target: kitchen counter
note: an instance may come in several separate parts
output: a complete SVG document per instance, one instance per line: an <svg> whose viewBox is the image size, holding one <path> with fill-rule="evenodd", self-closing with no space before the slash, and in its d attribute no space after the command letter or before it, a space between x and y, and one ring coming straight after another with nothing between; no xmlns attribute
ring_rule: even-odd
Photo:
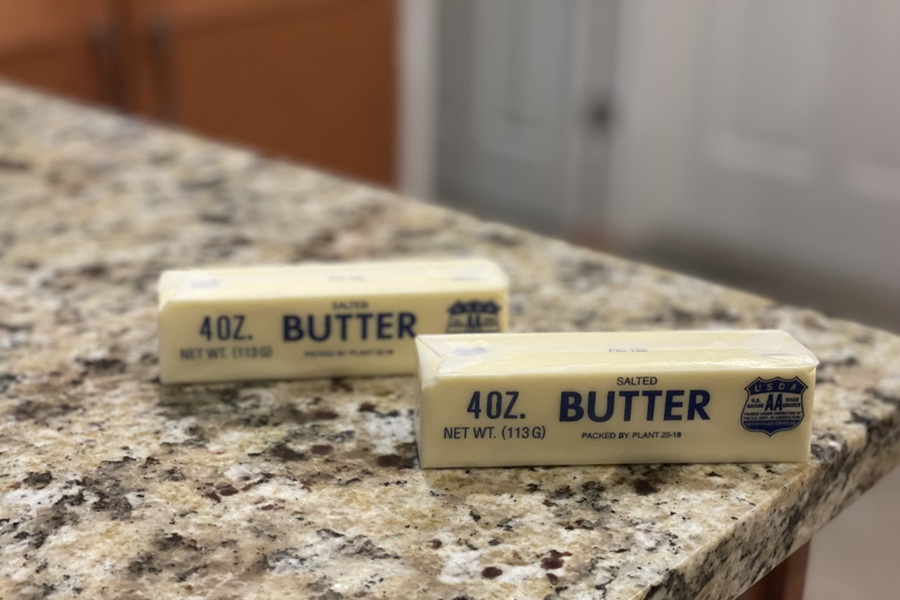
<svg viewBox="0 0 900 600"><path fill-rule="evenodd" d="M0 597L233 598L733 598L787 556L900 461L900 337L499 225L195 138L0 85L0 548ZM156 345L156 281L162 269L203 265L248 265L414 256L489 257L512 276L511 325L514 331L784 328L820 357L810 458L803 464L662 465L422 471L418 468L413 433L414 377L349 378L208 385L160 386Z"/></svg>

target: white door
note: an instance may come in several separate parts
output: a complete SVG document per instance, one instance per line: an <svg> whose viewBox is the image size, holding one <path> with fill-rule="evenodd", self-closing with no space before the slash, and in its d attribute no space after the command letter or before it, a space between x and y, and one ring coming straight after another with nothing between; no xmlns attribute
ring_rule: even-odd
<svg viewBox="0 0 900 600"><path fill-rule="evenodd" d="M608 144L603 128L604 103L612 85L612 53L591 57L593 49L610 46L613 35L598 35L600 31L615 32L615 4L582 0L447 0L437 3L438 40L437 55L436 149L434 159L435 195L439 200L480 215L521 224L549 233L569 233L598 215L597 203L584 196L603 193ZM579 168L584 161L592 163L589 174ZM592 102L596 119L600 127L591 127Z"/></svg>
<svg viewBox="0 0 900 600"><path fill-rule="evenodd" d="M694 248L709 261L743 259L745 265L777 265L797 287L830 279L847 287L846 296L868 304L873 310L897 313L896 298L900 297L900 238L895 231L900 222L900 10L899 0L826 1L816 0L696 0L665 5L643 0L624 3L619 68L620 117L607 233L636 248L656 246ZM803 288L790 298L802 302Z"/></svg>

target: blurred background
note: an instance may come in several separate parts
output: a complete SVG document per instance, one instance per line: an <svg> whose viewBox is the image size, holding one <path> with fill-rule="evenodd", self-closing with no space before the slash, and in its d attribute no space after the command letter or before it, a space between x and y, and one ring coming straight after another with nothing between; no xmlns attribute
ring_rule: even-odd
<svg viewBox="0 0 900 600"><path fill-rule="evenodd" d="M157 0L0 0L0 76L89 102L187 128L210 136L586 245L674 268L900 332L900 131L900 0L682 0L665 4L641 0Z"/></svg>
<svg viewBox="0 0 900 600"><path fill-rule="evenodd" d="M435 202L614 253L676 269L883 328L900 329L900 0L682 0L664 3L645 0L13 0L0 0L0 73L2 77L90 103L163 122ZM843 597L839 583L861 578L867 566L882 565L899 530L897 509L882 508L878 518L844 525L835 544L835 564L820 565L828 544L813 547L813 569L832 576L807 597ZM882 538L885 549L852 566L839 543L853 532L864 532L863 548ZM881 498L895 498L900 491L897 475L884 489ZM891 582L890 566L879 571Z"/></svg>

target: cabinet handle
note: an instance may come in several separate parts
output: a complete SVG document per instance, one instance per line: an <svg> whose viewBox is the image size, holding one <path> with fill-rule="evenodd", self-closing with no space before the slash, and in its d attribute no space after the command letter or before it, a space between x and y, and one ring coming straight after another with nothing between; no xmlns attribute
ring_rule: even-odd
<svg viewBox="0 0 900 600"><path fill-rule="evenodd" d="M157 14L148 22L148 29L150 44L151 63L155 82L156 110L156 117L161 120L171 122L177 122L179 114L177 85L175 74L175 56L173 42L174 29L170 21L161 14Z"/></svg>
<svg viewBox="0 0 900 600"><path fill-rule="evenodd" d="M99 65L98 74L103 96L110 105L119 111L125 111L126 107L122 73L123 66L117 26L111 21L104 21L92 25L90 32L90 41L98 60Z"/></svg>

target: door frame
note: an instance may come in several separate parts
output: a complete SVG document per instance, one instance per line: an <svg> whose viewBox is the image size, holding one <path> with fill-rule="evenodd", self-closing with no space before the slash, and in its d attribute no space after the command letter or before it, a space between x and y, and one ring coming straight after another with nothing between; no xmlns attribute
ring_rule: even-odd
<svg viewBox="0 0 900 600"><path fill-rule="evenodd" d="M396 181L400 192L418 199L429 201L434 199L434 151L436 66L437 62L437 24L438 0L400 0L398 14L399 21L397 46L398 74L397 160L398 170Z"/></svg>

